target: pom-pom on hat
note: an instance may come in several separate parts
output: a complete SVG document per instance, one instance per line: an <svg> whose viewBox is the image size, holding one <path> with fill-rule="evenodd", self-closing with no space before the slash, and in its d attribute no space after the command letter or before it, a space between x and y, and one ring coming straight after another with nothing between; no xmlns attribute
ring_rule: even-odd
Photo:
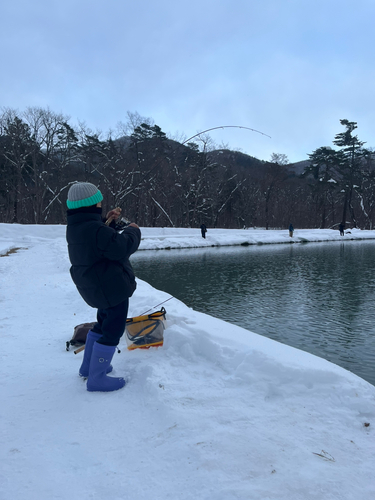
<svg viewBox="0 0 375 500"><path fill-rule="evenodd" d="M69 209L75 209L95 205L103 200L102 192L94 185L90 183L82 182L77 182L71 186L68 192L67 205Z"/></svg>

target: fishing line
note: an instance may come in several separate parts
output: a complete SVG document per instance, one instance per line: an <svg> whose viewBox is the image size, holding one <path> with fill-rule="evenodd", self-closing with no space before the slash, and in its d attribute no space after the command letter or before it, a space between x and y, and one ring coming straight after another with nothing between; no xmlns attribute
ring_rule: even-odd
<svg viewBox="0 0 375 500"><path fill-rule="evenodd" d="M143 313L140 315L142 316L149 312L150 311L151 311L157 307L165 303L174 298L176 297L171 296L173 297L171 297L160 303L154 306Z"/></svg>
<svg viewBox="0 0 375 500"><path fill-rule="evenodd" d="M221 126L215 127L202 131L198 133L181 143L181 145L183 145L189 141L200 135L208 132L214 130L228 128L239 128L249 130L271 138L272 137L262 132L248 127L242 126L233 126L229 125L231 126Z"/></svg>

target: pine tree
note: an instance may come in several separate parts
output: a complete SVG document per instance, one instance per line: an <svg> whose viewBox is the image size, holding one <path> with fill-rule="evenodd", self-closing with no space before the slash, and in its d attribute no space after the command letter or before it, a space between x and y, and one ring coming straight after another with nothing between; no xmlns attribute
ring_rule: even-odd
<svg viewBox="0 0 375 500"><path fill-rule="evenodd" d="M306 177L311 176L313 181L309 184L312 191L313 199L315 199L317 211L320 215L320 228L325 228L327 223L328 215L328 209L330 198L332 198L333 192L339 184L340 178L339 169L344 160L343 155L341 151L336 151L329 147L322 147L317 149L309 155L310 163L305 169L303 176Z"/></svg>
<svg viewBox="0 0 375 500"><path fill-rule="evenodd" d="M346 224L346 216L348 208L354 227L357 227L357 223L353 205L354 190L360 188L362 181L362 168L365 158L369 153L363 146L365 143L359 140L357 136L352 133L357 127L357 123L348 121L346 118L339 121L346 128L345 132L337 134L333 143L341 148L342 161L340 161L339 170L341 177L342 192L344 193L342 220L342 224Z"/></svg>

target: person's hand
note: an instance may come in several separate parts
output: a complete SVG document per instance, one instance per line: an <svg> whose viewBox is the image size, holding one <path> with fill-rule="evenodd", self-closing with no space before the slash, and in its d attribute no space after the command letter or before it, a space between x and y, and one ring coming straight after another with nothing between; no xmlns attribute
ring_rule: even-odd
<svg viewBox="0 0 375 500"><path fill-rule="evenodd" d="M138 225L134 223L130 223L129 226L134 227L139 229L139 226Z"/></svg>
<svg viewBox="0 0 375 500"><path fill-rule="evenodd" d="M122 211L121 208L117 207L118 208L113 209L107 213L106 217L107 221L109 219L113 220L117 220L120 216Z"/></svg>

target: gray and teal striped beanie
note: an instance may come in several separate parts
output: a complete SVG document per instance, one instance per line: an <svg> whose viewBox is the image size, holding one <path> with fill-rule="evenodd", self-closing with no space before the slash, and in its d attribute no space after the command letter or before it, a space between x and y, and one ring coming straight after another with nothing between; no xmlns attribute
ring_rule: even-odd
<svg viewBox="0 0 375 500"><path fill-rule="evenodd" d="M69 209L75 209L95 205L103 200L102 192L94 185L90 183L82 182L77 182L71 186L68 192L67 205Z"/></svg>

